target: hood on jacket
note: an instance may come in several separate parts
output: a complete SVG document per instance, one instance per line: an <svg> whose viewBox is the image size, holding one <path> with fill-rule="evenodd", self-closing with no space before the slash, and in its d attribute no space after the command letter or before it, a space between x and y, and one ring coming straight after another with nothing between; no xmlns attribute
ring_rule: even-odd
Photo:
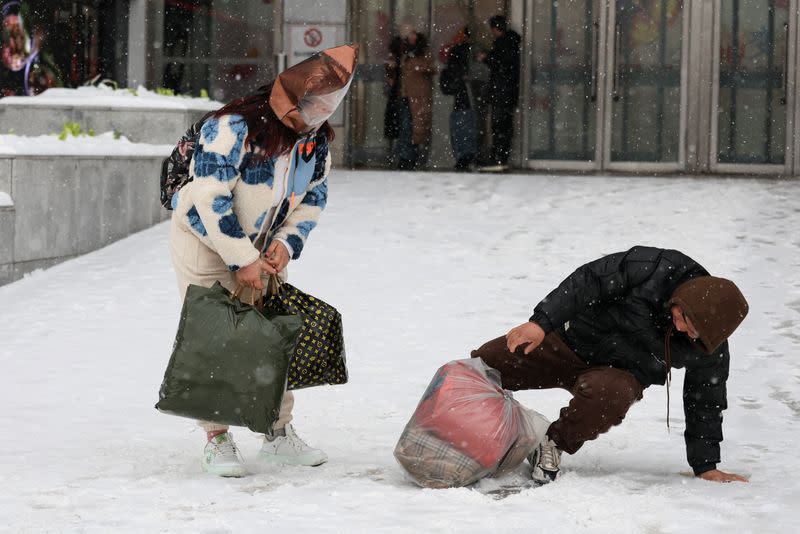
<svg viewBox="0 0 800 534"><path fill-rule="evenodd" d="M731 280L710 276L701 276L688 281L680 285L673 293L669 301L669 306L678 305L699 334L699 342L707 353L711 354L733 333L748 313L749 307L747 302L738 287Z"/></svg>
<svg viewBox="0 0 800 534"><path fill-rule="evenodd" d="M358 52L358 45L344 45L323 50L282 72L276 77L269 99L269 104L281 122L299 134L306 134L322 125L334 112L344 98L352 82L356 67Z"/></svg>

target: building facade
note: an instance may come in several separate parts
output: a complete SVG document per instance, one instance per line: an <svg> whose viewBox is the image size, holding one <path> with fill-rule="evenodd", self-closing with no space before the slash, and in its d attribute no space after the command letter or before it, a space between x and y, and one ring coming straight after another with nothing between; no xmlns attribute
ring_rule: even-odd
<svg viewBox="0 0 800 534"><path fill-rule="evenodd" d="M350 0L54 0L44 3L60 7L52 23L63 25L47 42L59 50L69 86L99 73L127 86L144 86L227 100L256 88L282 69L316 50L347 41L361 44L360 68L345 109L334 118L339 134L337 141L345 163L354 166L383 166L388 159L389 143L382 130L387 91L384 75L389 43L402 24L410 24L427 36L438 68L442 67L440 50L464 24L473 28L474 54L492 46L486 19L504 13L522 38L521 95L516 123L512 160L517 168L584 172L611 171L629 172L800 175L800 81L798 71L800 40L800 0ZM451 168L448 121L453 98L439 94L434 82L433 137L428 168ZM488 75L486 67L475 60L470 71L478 100ZM487 112L478 102L481 147L488 146Z"/></svg>

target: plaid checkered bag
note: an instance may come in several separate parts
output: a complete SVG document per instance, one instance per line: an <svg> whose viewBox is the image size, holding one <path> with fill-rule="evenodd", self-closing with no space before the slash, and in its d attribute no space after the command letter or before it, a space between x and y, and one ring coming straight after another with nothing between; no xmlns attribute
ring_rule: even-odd
<svg viewBox="0 0 800 534"><path fill-rule="evenodd" d="M348 381L341 315L334 307L313 296L303 292L290 284L278 281L276 277L270 277L269 295L265 297L264 310L269 313L300 315L303 319L303 326L297 344L290 360L288 374L288 389L291 390L328 384L333 385L343 384Z"/></svg>
<svg viewBox="0 0 800 534"><path fill-rule="evenodd" d="M423 487L436 488L462 487L471 484L488 475L489 471L478 462L435 436L430 432L411 422L404 430L397 444L394 453L396 459L416 482Z"/></svg>

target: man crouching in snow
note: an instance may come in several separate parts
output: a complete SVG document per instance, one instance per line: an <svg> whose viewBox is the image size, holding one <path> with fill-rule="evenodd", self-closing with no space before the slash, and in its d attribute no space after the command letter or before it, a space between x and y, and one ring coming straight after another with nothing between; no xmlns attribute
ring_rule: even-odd
<svg viewBox="0 0 800 534"><path fill-rule="evenodd" d="M621 423L631 405L642 397L644 389L653 384L670 384L671 368L686 368L683 391L687 459L697 477L717 482L748 481L743 476L718 470L722 432L722 410L727 407L726 385L729 369L728 338L746 316L749 306L734 282L712 276L695 261L678 251L638 246L624 252L608 255L580 267L537 305L530 320L471 353L501 373L503 387L511 390L563 388L574 396L550 427L541 445L529 456L535 481L546 484L559 476L561 451L573 454L585 443ZM666 414L669 420L669 388Z"/></svg>

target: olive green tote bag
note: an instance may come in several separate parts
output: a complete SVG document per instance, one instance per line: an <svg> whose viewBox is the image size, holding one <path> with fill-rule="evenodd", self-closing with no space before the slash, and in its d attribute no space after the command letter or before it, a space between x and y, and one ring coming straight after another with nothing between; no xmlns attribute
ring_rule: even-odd
<svg viewBox="0 0 800 534"><path fill-rule="evenodd" d="M245 426L256 432L271 434L273 424L277 420L282 399L286 389L288 365L303 323L303 318L286 312L262 311L256 305L242 302L217 282L212 288L189 285L185 298L172 354L163 379L156 408L161 412L228 425Z"/></svg>

